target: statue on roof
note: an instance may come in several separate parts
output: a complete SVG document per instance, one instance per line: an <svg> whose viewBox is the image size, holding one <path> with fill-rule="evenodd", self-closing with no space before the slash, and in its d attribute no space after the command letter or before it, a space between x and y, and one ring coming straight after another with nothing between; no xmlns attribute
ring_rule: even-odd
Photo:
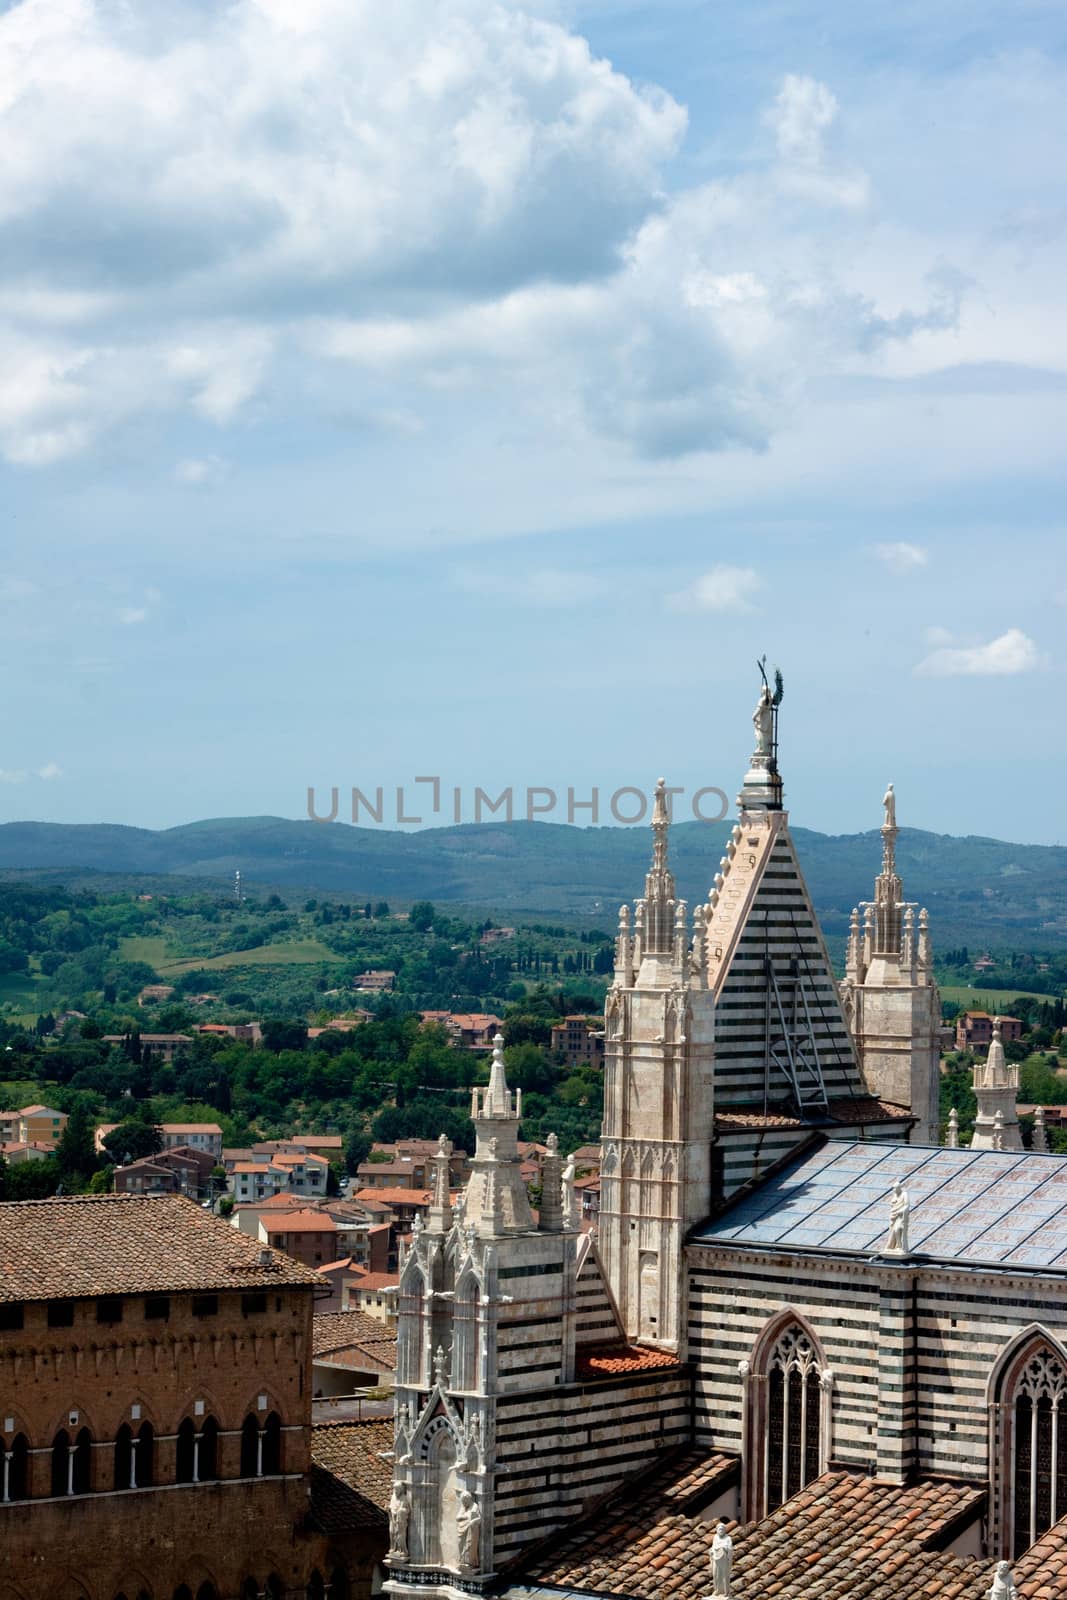
<svg viewBox="0 0 1067 1600"><path fill-rule="evenodd" d="M903 1255L908 1253L908 1224L910 1212L909 1197L899 1178L894 1184L890 1208L889 1232L885 1248L885 1254Z"/></svg>
<svg viewBox="0 0 1067 1600"><path fill-rule="evenodd" d="M725 1521L720 1521L716 1528L711 1547L710 1562L713 1583L712 1594L716 1597L730 1597L733 1553L732 1539L728 1532Z"/></svg>
<svg viewBox="0 0 1067 1600"><path fill-rule="evenodd" d="M1014 1582L1011 1564L1008 1560L1001 1560L996 1567L992 1584L985 1596L985 1600L1019 1600L1019 1593Z"/></svg>
<svg viewBox="0 0 1067 1600"><path fill-rule="evenodd" d="M766 655L757 662L762 681L760 696L752 719L756 737L755 756L769 763L774 756L775 734L775 712L784 694L784 684L780 670L775 669L775 687L772 693L766 674Z"/></svg>
<svg viewBox="0 0 1067 1600"><path fill-rule="evenodd" d="M894 786L891 781L883 798L883 804L885 812L884 827L896 828L896 819Z"/></svg>

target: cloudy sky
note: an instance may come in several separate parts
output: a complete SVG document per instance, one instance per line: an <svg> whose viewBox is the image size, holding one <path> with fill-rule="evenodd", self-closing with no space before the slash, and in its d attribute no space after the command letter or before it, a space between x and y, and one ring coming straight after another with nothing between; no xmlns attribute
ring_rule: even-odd
<svg viewBox="0 0 1067 1600"><path fill-rule="evenodd" d="M795 821L834 832L877 825L885 781L896 781L900 821L940 831L1067 843L1064 685L1067 369L1067 14L1059 0L899 0L887 7L842 0L374 0L0 0L0 648L5 676L0 816L165 826L206 816L305 813L307 786L385 788L438 774L446 791L540 784L583 792L654 780L736 789L749 748L758 655L783 669L782 761Z"/></svg>

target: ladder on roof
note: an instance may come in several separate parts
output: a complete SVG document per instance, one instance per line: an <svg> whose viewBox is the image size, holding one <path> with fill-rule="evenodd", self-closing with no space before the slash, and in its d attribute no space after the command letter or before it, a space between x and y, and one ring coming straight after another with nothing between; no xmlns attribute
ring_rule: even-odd
<svg viewBox="0 0 1067 1600"><path fill-rule="evenodd" d="M802 1117L813 1112L829 1113L828 1098L811 1015L797 958L790 960L788 973L783 975L788 993L784 994L773 960L768 951L764 959L769 1002L773 1002L772 1017L777 1020L778 1033L768 1030L769 1065L779 1070L789 1083L798 1113Z"/></svg>

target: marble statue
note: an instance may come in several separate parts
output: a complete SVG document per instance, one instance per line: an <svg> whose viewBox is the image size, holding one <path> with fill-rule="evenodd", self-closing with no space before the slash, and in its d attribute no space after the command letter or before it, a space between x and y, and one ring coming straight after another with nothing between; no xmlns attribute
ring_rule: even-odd
<svg viewBox="0 0 1067 1600"><path fill-rule="evenodd" d="M889 1230L885 1251L890 1254L906 1254L908 1250L908 1225L910 1210L908 1195L899 1178L894 1184L891 1201Z"/></svg>
<svg viewBox="0 0 1067 1600"><path fill-rule="evenodd" d="M479 1567L479 1552L481 1513L470 1491L465 1488L460 1495L456 1521L460 1564L464 1569L475 1570Z"/></svg>
<svg viewBox="0 0 1067 1600"><path fill-rule="evenodd" d="M894 784L890 782L883 800L885 811L884 827L896 827L895 801Z"/></svg>
<svg viewBox="0 0 1067 1600"><path fill-rule="evenodd" d="M442 1345L438 1343L433 1359L434 1378L438 1387L445 1388L447 1379L448 1360Z"/></svg>
<svg viewBox="0 0 1067 1600"><path fill-rule="evenodd" d="M772 753L773 739L773 698L768 685L764 683L752 720L756 737L755 756L769 759Z"/></svg>
<svg viewBox="0 0 1067 1600"><path fill-rule="evenodd" d="M992 1584L986 1595L985 1600L1019 1600L1019 1593L1014 1583L1011 1565L1008 1560L1001 1560L996 1567Z"/></svg>
<svg viewBox="0 0 1067 1600"><path fill-rule="evenodd" d="M729 1597L731 1593L731 1582L733 1551L732 1539L727 1530L725 1522L720 1521L716 1528L711 1547L710 1561L713 1584L712 1593L714 1597Z"/></svg>
<svg viewBox="0 0 1067 1600"><path fill-rule="evenodd" d="M575 1190L576 1167L573 1153L568 1156L561 1178L562 1206L564 1227L571 1228L576 1227Z"/></svg>
<svg viewBox="0 0 1067 1600"><path fill-rule="evenodd" d="M407 1484L402 1481L395 1481L393 1487L389 1508L390 1542L390 1555L402 1559L408 1559L407 1533L411 1507Z"/></svg>

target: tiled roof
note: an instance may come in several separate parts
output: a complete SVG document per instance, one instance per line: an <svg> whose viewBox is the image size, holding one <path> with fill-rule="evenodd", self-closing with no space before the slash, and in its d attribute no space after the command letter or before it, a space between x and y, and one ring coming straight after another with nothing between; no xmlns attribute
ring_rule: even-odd
<svg viewBox="0 0 1067 1600"><path fill-rule="evenodd" d="M34 1300L117 1294L147 1294L321 1283L315 1271L277 1255L269 1267L260 1265L261 1244L184 1197L111 1194L0 1203L0 1300Z"/></svg>
<svg viewBox="0 0 1067 1600"><path fill-rule="evenodd" d="M837 1122L847 1124L881 1122L912 1121L914 1117L908 1108L873 1097L868 1096L848 1099L834 1099L829 1102L830 1116Z"/></svg>
<svg viewBox="0 0 1067 1600"><path fill-rule="evenodd" d="M390 1204L428 1205L432 1199L432 1191L425 1189L417 1189L405 1187L382 1187L380 1188L364 1188L357 1192L354 1199L362 1204L392 1205Z"/></svg>
<svg viewBox="0 0 1067 1600"><path fill-rule="evenodd" d="M764 1113L751 1110L717 1111L715 1115L716 1128L723 1131L740 1131L758 1129L793 1129L814 1128L832 1123L850 1126L874 1123L890 1123L914 1120L908 1109L871 1096L830 1100L828 1117L819 1122L804 1121L790 1114L772 1112Z"/></svg>
<svg viewBox="0 0 1067 1600"><path fill-rule="evenodd" d="M302 1232L315 1233L336 1233L336 1225L332 1218L323 1213L312 1211L298 1211L261 1219L261 1227L270 1235Z"/></svg>
<svg viewBox="0 0 1067 1600"><path fill-rule="evenodd" d="M520 1562L521 1579L585 1592L640 1596L652 1600L683 1593L668 1582L662 1559L654 1569L648 1564L653 1548L663 1542L662 1528L668 1524L692 1531L693 1554L704 1559L698 1563L703 1593L710 1587L707 1563L713 1528L705 1522L692 1522L683 1513L695 1514L739 1474L739 1458L685 1449L672 1452L652 1470L631 1481L570 1528L554 1535Z"/></svg>
<svg viewBox="0 0 1067 1600"><path fill-rule="evenodd" d="M391 1420L376 1419L360 1421L332 1421L313 1425L311 1451L313 1464L356 1492L384 1519L392 1489L392 1463L381 1460L381 1454L393 1449L393 1425Z"/></svg>
<svg viewBox="0 0 1067 1600"><path fill-rule="evenodd" d="M914 1595L926 1600L982 1600L991 1583L993 1564L932 1552L982 1511L985 1493L973 1486L927 1480L911 1486L897 1486L855 1474L839 1472L824 1475L762 1521L730 1528L734 1546L732 1591L737 1600L897 1600ZM530 1563L529 1573L542 1583L587 1593L631 1596L638 1600L698 1600L709 1591L709 1554L715 1526L692 1515L725 1485L737 1464L720 1457L707 1457L701 1495L689 1454L652 1476L622 1489L551 1551Z"/></svg>
<svg viewBox="0 0 1067 1600"><path fill-rule="evenodd" d="M579 1350L576 1356L576 1375L580 1378L594 1378L675 1366L679 1364L677 1356L666 1351L640 1346L616 1345L600 1348L587 1348Z"/></svg>
<svg viewBox="0 0 1067 1600"><path fill-rule="evenodd" d="M351 1311L317 1313L313 1320L313 1355L320 1355L355 1344L388 1343L395 1349L397 1336L388 1334L383 1323L363 1312L357 1310Z"/></svg>

